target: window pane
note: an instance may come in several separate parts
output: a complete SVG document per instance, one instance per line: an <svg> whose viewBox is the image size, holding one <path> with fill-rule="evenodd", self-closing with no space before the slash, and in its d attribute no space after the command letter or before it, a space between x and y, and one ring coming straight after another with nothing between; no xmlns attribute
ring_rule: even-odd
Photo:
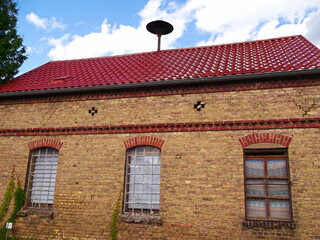
<svg viewBox="0 0 320 240"><path fill-rule="evenodd" d="M136 150L136 154L139 155L144 155L144 147L137 147Z"/></svg>
<svg viewBox="0 0 320 240"><path fill-rule="evenodd" d="M132 149L128 151L128 156L133 156L135 152L135 149Z"/></svg>
<svg viewBox="0 0 320 240"><path fill-rule="evenodd" d="M126 185L127 183L126 193L128 204L124 206L126 206L125 210L131 211L142 210L144 209L150 211L154 204L155 209L159 209L160 179L160 156L154 155L161 152L158 149L150 146L143 146L132 149L128 153L127 170ZM156 201L153 204L152 201Z"/></svg>
<svg viewBox="0 0 320 240"><path fill-rule="evenodd" d="M264 219L267 217L266 210L266 201L264 200L253 200L251 199L246 201L246 208L247 218L252 219Z"/></svg>
<svg viewBox="0 0 320 240"><path fill-rule="evenodd" d="M144 178L143 183L146 184L151 184L152 182L152 175L144 175Z"/></svg>
<svg viewBox="0 0 320 240"><path fill-rule="evenodd" d="M160 175L153 175L153 179L152 180L153 184L160 184Z"/></svg>
<svg viewBox="0 0 320 240"><path fill-rule="evenodd" d="M136 166L132 168L135 169L134 173L137 174L143 174L144 168L141 164L140 166Z"/></svg>
<svg viewBox="0 0 320 240"><path fill-rule="evenodd" d="M144 194L143 197L143 203L146 204L151 204L151 195L147 194Z"/></svg>
<svg viewBox="0 0 320 240"><path fill-rule="evenodd" d="M160 194L160 185L152 185L152 194Z"/></svg>
<svg viewBox="0 0 320 240"><path fill-rule="evenodd" d="M152 195L152 204L159 204L159 202L160 196L158 195Z"/></svg>
<svg viewBox="0 0 320 240"><path fill-rule="evenodd" d="M153 169L152 166L145 166L144 169L143 173L146 174L152 174L153 173Z"/></svg>
<svg viewBox="0 0 320 240"><path fill-rule="evenodd" d="M126 192L133 193L134 193L134 185L132 184L128 184L128 189L127 187L128 191Z"/></svg>
<svg viewBox="0 0 320 240"><path fill-rule="evenodd" d="M153 191L151 191L152 189L152 185L150 184L144 184L143 187L143 193L145 193L149 194Z"/></svg>
<svg viewBox="0 0 320 240"><path fill-rule="evenodd" d="M143 183L143 175L135 175L135 183Z"/></svg>
<svg viewBox="0 0 320 240"><path fill-rule="evenodd" d="M141 201L141 194L130 194L128 200L129 203L140 203Z"/></svg>
<svg viewBox="0 0 320 240"><path fill-rule="evenodd" d="M134 184L134 192L137 193L142 193L142 186L144 186L140 184L136 184L135 186Z"/></svg>
<svg viewBox="0 0 320 240"><path fill-rule="evenodd" d="M141 204L140 203L136 204L138 203L129 203L128 206L129 208L134 209L141 209Z"/></svg>
<svg viewBox="0 0 320 240"><path fill-rule="evenodd" d="M48 148L47 150L47 154L54 154L55 153L55 149L51 148Z"/></svg>
<svg viewBox="0 0 320 240"><path fill-rule="evenodd" d="M132 161L131 164L134 165L143 164L144 157L142 156L135 156L137 157L132 157Z"/></svg>
<svg viewBox="0 0 320 240"><path fill-rule="evenodd" d="M275 178L280 178L287 177L286 159L268 159L267 162L267 167L268 177Z"/></svg>
<svg viewBox="0 0 320 240"><path fill-rule="evenodd" d="M246 159L245 164L245 173L247 178L264 178L265 176L264 160L262 159Z"/></svg>
<svg viewBox="0 0 320 240"><path fill-rule="evenodd" d="M151 204L141 204L141 208L144 209L150 210L151 208ZM149 211L144 211L145 213L149 213Z"/></svg>
<svg viewBox="0 0 320 240"><path fill-rule="evenodd" d="M289 201L274 200L270 200L269 202L270 216L271 219L284 220L290 220L291 216L290 215L290 206Z"/></svg>
<svg viewBox="0 0 320 240"><path fill-rule="evenodd" d="M147 165L152 165L152 161L153 157L151 156L145 156L145 161L143 162Z"/></svg>
<svg viewBox="0 0 320 240"><path fill-rule="evenodd" d="M159 174L160 176L160 166L154 166L153 169L153 174Z"/></svg>
<svg viewBox="0 0 320 240"><path fill-rule="evenodd" d="M40 152L40 150L38 149L34 151L33 154L34 156L39 154Z"/></svg>
<svg viewBox="0 0 320 240"><path fill-rule="evenodd" d="M153 204L152 207L153 210L159 210L159 204Z"/></svg>
<svg viewBox="0 0 320 240"><path fill-rule="evenodd" d="M48 148L41 148L40 151L40 155L44 155L42 156L46 155L47 149Z"/></svg>
<svg viewBox="0 0 320 240"><path fill-rule="evenodd" d="M54 149L50 148L41 148L32 152L31 160L31 164L28 181L29 181L31 188L27 188L27 199L32 206L45 207L49 204L53 203L54 192L55 186L56 173L58 157L58 151ZM33 156L37 154L37 157Z"/></svg>
<svg viewBox="0 0 320 240"><path fill-rule="evenodd" d="M152 155L153 153L154 147L148 146L146 146L145 149L145 155Z"/></svg>
<svg viewBox="0 0 320 240"><path fill-rule="evenodd" d="M160 149L156 148L154 148L153 151L153 155L158 156L160 155Z"/></svg>
<svg viewBox="0 0 320 240"><path fill-rule="evenodd" d="M289 192L288 183L287 181L277 180L269 180L268 183L268 197L277 198L289 198Z"/></svg>
<svg viewBox="0 0 320 240"><path fill-rule="evenodd" d="M247 180L246 183L246 196L249 197L264 197L266 196L265 185L265 181L263 180Z"/></svg>
<svg viewBox="0 0 320 240"><path fill-rule="evenodd" d="M153 156L153 164L156 165L160 165L161 163L161 157L159 156Z"/></svg>

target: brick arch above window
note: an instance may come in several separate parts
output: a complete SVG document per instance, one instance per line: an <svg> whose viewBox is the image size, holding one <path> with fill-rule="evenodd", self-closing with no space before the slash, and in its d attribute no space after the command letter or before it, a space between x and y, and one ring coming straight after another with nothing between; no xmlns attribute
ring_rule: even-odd
<svg viewBox="0 0 320 240"><path fill-rule="evenodd" d="M271 143L280 145L286 147L288 147L292 139L291 137L279 134L271 133L255 133L253 134L247 135L238 139L243 148L244 148L250 145L261 143Z"/></svg>
<svg viewBox="0 0 320 240"><path fill-rule="evenodd" d="M63 144L60 140L47 138L42 138L40 139L39 139L32 141L28 143L29 149L31 150L42 147L50 147L55 149L60 150Z"/></svg>
<svg viewBox="0 0 320 240"><path fill-rule="evenodd" d="M125 144L126 149L130 149L130 148L143 145L147 145L159 148L160 150L164 143L164 140L161 139L156 137L147 136L143 136L141 137L136 137L128 139L124 141L124 146Z"/></svg>

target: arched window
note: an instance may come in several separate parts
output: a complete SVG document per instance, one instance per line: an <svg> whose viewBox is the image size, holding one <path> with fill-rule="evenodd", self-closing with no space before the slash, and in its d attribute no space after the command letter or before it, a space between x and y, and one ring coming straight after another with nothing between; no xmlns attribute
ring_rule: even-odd
<svg viewBox="0 0 320 240"><path fill-rule="evenodd" d="M161 158L160 149L155 147L149 146L138 146L128 150L126 158L125 188L124 193L125 193L124 202L124 212L145 213L159 213L160 187L160 180Z"/></svg>
<svg viewBox="0 0 320 240"><path fill-rule="evenodd" d="M43 147L32 150L30 155L30 159L29 163L27 184L26 201L27 205L31 207L44 208L48 208L52 206L54 197L55 184L57 171L58 155L59 151L53 148L46 147Z"/></svg>

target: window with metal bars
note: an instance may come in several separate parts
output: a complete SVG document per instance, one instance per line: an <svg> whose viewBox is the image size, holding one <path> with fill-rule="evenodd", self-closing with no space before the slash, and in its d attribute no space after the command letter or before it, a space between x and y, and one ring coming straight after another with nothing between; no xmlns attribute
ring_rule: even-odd
<svg viewBox="0 0 320 240"><path fill-rule="evenodd" d="M58 150L51 148L44 147L36 149L31 152L28 173L26 197L26 202L28 206L36 208L48 208L52 207L54 196L55 184L57 171L58 155Z"/></svg>
<svg viewBox="0 0 320 240"><path fill-rule="evenodd" d="M127 151L126 164L125 188L124 207L124 212L143 213L153 213L157 214L159 211L160 189L160 180L161 158L160 149L150 146L138 146Z"/></svg>
<svg viewBox="0 0 320 240"><path fill-rule="evenodd" d="M245 187L246 209L246 220L257 220L280 221L292 221L292 216L291 193L290 186L289 169L287 153L287 149L282 149L268 150L264 149L260 150L254 149L256 150L244 150L244 163Z"/></svg>

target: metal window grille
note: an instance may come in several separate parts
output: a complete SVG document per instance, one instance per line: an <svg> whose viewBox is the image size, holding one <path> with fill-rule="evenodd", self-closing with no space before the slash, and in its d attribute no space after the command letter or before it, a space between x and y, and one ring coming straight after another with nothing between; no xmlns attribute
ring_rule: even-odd
<svg viewBox="0 0 320 240"><path fill-rule="evenodd" d="M160 191L160 180L161 158L160 149L154 147L148 146L139 146L128 151L127 154L126 168L125 187L124 212L145 213L156 213L159 211Z"/></svg>
<svg viewBox="0 0 320 240"><path fill-rule="evenodd" d="M254 151L245 151L245 163L244 161L245 169L245 184L246 206L246 219L251 220L289 221L292 221L292 213L291 198L290 183L288 161L286 151L287 150L279 151L254 150Z"/></svg>
<svg viewBox="0 0 320 240"><path fill-rule="evenodd" d="M56 178L58 158L58 150L51 148L40 148L33 151L31 155L29 170L27 190L26 196L27 198L27 202L30 207L41 208L47 208L52 206L54 197L55 184Z"/></svg>

